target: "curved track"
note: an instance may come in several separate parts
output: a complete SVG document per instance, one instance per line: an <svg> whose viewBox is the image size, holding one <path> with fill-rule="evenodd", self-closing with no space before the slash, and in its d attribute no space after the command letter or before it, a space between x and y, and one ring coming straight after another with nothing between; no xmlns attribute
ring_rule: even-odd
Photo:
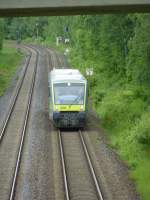
<svg viewBox="0 0 150 200"><path fill-rule="evenodd" d="M29 65L31 59L32 53L30 50L28 50L30 53L28 60L27 60L25 68L22 76L19 81L17 85L13 96L11 102L10 106L8 110L8 113L7 114L1 130L0 135L0 142L1 142L5 133L5 131L7 127L10 117L12 113L17 99L19 95L19 93L21 89L23 82L24 79L27 71L27 69Z"/></svg>
<svg viewBox="0 0 150 200"><path fill-rule="evenodd" d="M53 51L49 48L47 48L48 55L49 61L49 66L52 66L48 68L50 69L48 70L52 70L51 67L59 69L60 68L67 68L68 66L68 65L65 61L64 63L64 58L63 60L62 56L60 57L57 52Z"/></svg>
<svg viewBox="0 0 150 200"><path fill-rule="evenodd" d="M38 51L35 50L35 48L33 48L36 53L37 53L37 57L35 65L33 74L32 79L31 87L29 93L29 97L27 105L26 113L25 115L24 122L21 135L21 139L20 141L18 154L15 168L12 184L11 191L10 195L9 200L13 200L14 199L15 191L16 182L18 173L21 160L21 155L23 150L23 146L25 137L26 129L29 115L32 98L32 95L33 93L35 80L37 67L38 57Z"/></svg>
<svg viewBox="0 0 150 200"><path fill-rule="evenodd" d="M17 177L21 160L22 153L24 142L26 130L30 108L34 86L35 79L38 59L38 52L34 49L30 47L25 47L30 53L30 57L27 62L23 75L19 82L9 110L1 132L0 154L0 161L1 165L0 172L0 176L3 181L3 187L0 188L1 199L7 199L11 200L14 199Z"/></svg>

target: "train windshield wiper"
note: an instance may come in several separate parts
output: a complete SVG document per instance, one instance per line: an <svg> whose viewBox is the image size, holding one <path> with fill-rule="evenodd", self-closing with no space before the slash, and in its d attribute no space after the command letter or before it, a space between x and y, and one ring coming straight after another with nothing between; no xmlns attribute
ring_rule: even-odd
<svg viewBox="0 0 150 200"><path fill-rule="evenodd" d="M79 101L78 101L80 98L80 96L79 96L75 98L70 105L74 105L75 102L79 103Z"/></svg>

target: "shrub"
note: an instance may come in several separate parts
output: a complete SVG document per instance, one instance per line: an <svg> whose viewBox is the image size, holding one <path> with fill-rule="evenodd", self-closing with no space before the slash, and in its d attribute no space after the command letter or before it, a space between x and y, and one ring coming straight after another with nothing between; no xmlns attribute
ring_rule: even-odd
<svg viewBox="0 0 150 200"><path fill-rule="evenodd" d="M140 120L138 120L135 127L133 131L136 139L137 139L138 142L146 145L150 146L150 111L145 111Z"/></svg>

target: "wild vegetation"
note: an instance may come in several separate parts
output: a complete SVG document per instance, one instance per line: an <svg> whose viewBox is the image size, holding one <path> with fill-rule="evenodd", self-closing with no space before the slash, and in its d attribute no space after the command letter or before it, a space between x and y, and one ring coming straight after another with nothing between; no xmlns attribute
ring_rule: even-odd
<svg viewBox="0 0 150 200"><path fill-rule="evenodd" d="M3 42L4 32L3 21L4 20L0 19L0 52L2 50Z"/></svg>
<svg viewBox="0 0 150 200"><path fill-rule="evenodd" d="M16 72L17 66L18 68L19 63L22 58L22 55L19 53L18 53L16 49L11 47L5 42L3 48L0 53L0 96L2 96L3 95L11 80L13 76Z"/></svg>
<svg viewBox="0 0 150 200"><path fill-rule="evenodd" d="M20 53L19 53L13 48L9 46L7 42L4 42L4 38L8 35L4 32L4 28L5 24L3 19L0 19L0 96L2 96L7 88L12 77L16 71L18 64L22 57Z"/></svg>
<svg viewBox="0 0 150 200"><path fill-rule="evenodd" d="M44 22L37 26L43 18L32 18L28 21L25 17L22 20L22 27L20 31L23 35L22 38L26 39L30 37L37 40L39 37L42 42L51 46L55 46L56 36L62 36L65 38L70 38L70 42L69 46L64 44L62 48L69 48L70 52L68 58L72 66L79 69L85 74L86 68L93 67L94 71L94 76L90 79L91 95L93 99L93 107L101 121L103 126L106 130L111 142L111 146L115 148L130 168L131 176L136 182L138 189L141 193L143 199L148 200L150 195L150 108L150 42L149 38L150 32L150 14L119 14L117 15L76 16L64 17L56 17L44 18ZM13 39L17 29L12 33L12 29L7 26L7 38ZM12 19L10 23L11 28L17 23L16 21L21 19ZM8 25L9 18L5 24ZM30 20L33 22L31 26Z"/></svg>
<svg viewBox="0 0 150 200"><path fill-rule="evenodd" d="M13 48L9 46L7 42L4 42L4 39L7 38L8 34L5 32L4 31L4 26L6 26L6 21L5 24L3 19L0 19L0 96L2 96L9 84L9 83L17 68L17 66L19 62L20 61L22 56Z"/></svg>
<svg viewBox="0 0 150 200"><path fill-rule="evenodd" d="M44 34L43 36L44 27L47 23L47 17L40 17L38 18L32 17L28 18L5 18L4 28L5 30L5 39L12 40L23 40L32 41L37 39L38 40L44 40Z"/></svg>

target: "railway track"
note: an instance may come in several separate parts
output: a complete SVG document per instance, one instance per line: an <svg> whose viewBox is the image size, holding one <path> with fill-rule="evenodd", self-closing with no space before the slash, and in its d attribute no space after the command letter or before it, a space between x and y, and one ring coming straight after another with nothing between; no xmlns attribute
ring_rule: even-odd
<svg viewBox="0 0 150 200"><path fill-rule="evenodd" d="M92 200L96 199L98 200L102 200L104 199L102 193L92 162L88 150L83 134L84 133L80 130L77 132L67 133L69 132L61 132L59 129L58 132L59 144L61 159L63 176L66 200L77 199L87 199ZM74 172L79 170L80 171L77 177L74 176ZM89 167L85 167L85 163L86 161L86 165ZM87 181L89 183L84 183ZM70 140L74 139L74 141ZM65 147L65 145L67 146L69 147ZM81 156L80 158L77 156ZM69 143L70 141L71 145ZM80 175L81 172L81 177ZM73 165L74 162L74 166Z"/></svg>
<svg viewBox="0 0 150 200"><path fill-rule="evenodd" d="M78 132L74 131L70 133L71 132L62 132L58 129L58 138L57 136L61 162L62 174L64 186L64 191L65 195L64 199L69 200L73 199L78 200L82 199L91 200L102 200L104 199L102 193L99 182L94 169L89 152L88 148L85 141L83 134L83 133L80 129ZM58 55L53 53L54 54L51 54L51 60L49 60L50 67L51 66L57 66L62 67L63 65L61 60ZM50 50L49 53L51 53L52 52Z"/></svg>
<svg viewBox="0 0 150 200"><path fill-rule="evenodd" d="M25 77L27 70L27 69L29 65L30 60L32 55L32 52L28 50L30 53L29 57L26 63L25 70L24 68L23 74L19 82L18 83L13 96L11 102L10 106L8 110L7 114L2 127L1 129L0 136L0 144L2 140L5 133L5 131L7 127L10 117L12 113L17 99L23 83L23 81Z"/></svg>
<svg viewBox="0 0 150 200"><path fill-rule="evenodd" d="M55 58L56 58L56 56L54 52L49 48L46 48L47 52L48 60L49 65L48 68L49 71L56 67L58 65Z"/></svg>
<svg viewBox="0 0 150 200"><path fill-rule="evenodd" d="M0 161L1 165L0 172L1 181L3 181L3 185L0 189L0 195L1 199L6 199L13 200L15 195L16 183L19 170L25 137L28 120L34 87L35 80L38 60L38 53L35 49L30 47L26 47L30 53L30 57L27 63L22 77L18 85L9 110L0 135Z"/></svg>
<svg viewBox="0 0 150 200"><path fill-rule="evenodd" d="M58 63L58 68L66 68L66 66L64 66L64 63L61 55L61 58L60 55L58 55L57 51L56 53L55 56L56 54L56 59Z"/></svg>
<svg viewBox="0 0 150 200"><path fill-rule="evenodd" d="M49 60L48 63L49 61L49 65L50 67L51 66L50 68L49 66L49 71L50 69L51 71L51 67L54 66L52 67L59 68L66 68L65 64L61 56L61 59L57 52L52 51L51 49L47 48L48 56Z"/></svg>

